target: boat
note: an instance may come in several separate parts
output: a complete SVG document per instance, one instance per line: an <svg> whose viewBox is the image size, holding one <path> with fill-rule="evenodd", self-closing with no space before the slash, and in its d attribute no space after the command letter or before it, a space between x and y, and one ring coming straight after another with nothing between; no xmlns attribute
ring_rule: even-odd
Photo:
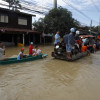
<svg viewBox="0 0 100 100"><path fill-rule="evenodd" d="M17 60L17 58L8 58L8 61L0 61L0 65L4 65L9 64L18 63L25 62L32 61L44 58L48 56L47 54L40 54L36 56L28 56L28 57L23 59Z"/></svg>
<svg viewBox="0 0 100 100"><path fill-rule="evenodd" d="M17 46L20 47L24 47L24 44L20 43L18 43Z"/></svg>

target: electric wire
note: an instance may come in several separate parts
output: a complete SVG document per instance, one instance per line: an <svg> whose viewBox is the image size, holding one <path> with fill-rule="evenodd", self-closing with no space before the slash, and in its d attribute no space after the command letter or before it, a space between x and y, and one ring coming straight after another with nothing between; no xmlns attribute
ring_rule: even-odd
<svg viewBox="0 0 100 100"><path fill-rule="evenodd" d="M97 23L99 23L93 19L89 17L81 11L79 10L71 4L68 2L68 4L65 0L61 0L64 2L72 8L78 12L86 18L90 20L92 20Z"/></svg>
<svg viewBox="0 0 100 100"><path fill-rule="evenodd" d="M100 12L100 9L98 8L93 0L91 0L92 3L96 9L96 10Z"/></svg>

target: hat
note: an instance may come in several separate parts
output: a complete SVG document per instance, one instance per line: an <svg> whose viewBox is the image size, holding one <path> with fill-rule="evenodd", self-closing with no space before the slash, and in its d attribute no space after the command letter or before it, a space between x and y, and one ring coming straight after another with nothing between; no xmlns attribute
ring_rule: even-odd
<svg viewBox="0 0 100 100"><path fill-rule="evenodd" d="M71 28L70 30L71 32L75 32L75 28Z"/></svg>
<svg viewBox="0 0 100 100"><path fill-rule="evenodd" d="M76 31L76 34L79 35L80 33L80 31Z"/></svg>
<svg viewBox="0 0 100 100"><path fill-rule="evenodd" d="M25 48L21 48L22 52L24 49Z"/></svg>
<svg viewBox="0 0 100 100"><path fill-rule="evenodd" d="M30 42L31 45L33 45L33 42Z"/></svg>

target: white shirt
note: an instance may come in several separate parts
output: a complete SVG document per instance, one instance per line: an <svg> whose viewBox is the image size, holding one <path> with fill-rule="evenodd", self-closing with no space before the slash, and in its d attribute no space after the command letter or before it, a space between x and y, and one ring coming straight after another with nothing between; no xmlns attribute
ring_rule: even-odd
<svg viewBox="0 0 100 100"><path fill-rule="evenodd" d="M55 41L54 44L60 43L60 35L56 33L55 37Z"/></svg>
<svg viewBox="0 0 100 100"><path fill-rule="evenodd" d="M20 60L21 59L20 56L22 53L21 51L18 55L17 60Z"/></svg>
<svg viewBox="0 0 100 100"><path fill-rule="evenodd" d="M0 48L0 60L3 60L5 57L3 53L4 53L4 49Z"/></svg>
<svg viewBox="0 0 100 100"><path fill-rule="evenodd" d="M87 38L81 40L83 41L82 45L84 45L87 40Z"/></svg>
<svg viewBox="0 0 100 100"><path fill-rule="evenodd" d="M33 49L31 50L38 54L42 52L41 51L40 49L36 50L37 49Z"/></svg>

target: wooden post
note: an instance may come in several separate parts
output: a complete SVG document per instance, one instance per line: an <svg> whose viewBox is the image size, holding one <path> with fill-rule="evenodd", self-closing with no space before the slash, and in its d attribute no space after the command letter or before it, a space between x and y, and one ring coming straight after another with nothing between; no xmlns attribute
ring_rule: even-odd
<svg viewBox="0 0 100 100"><path fill-rule="evenodd" d="M32 43L34 40L34 33L33 36L32 34L33 38Z"/></svg>
<svg viewBox="0 0 100 100"><path fill-rule="evenodd" d="M3 33L0 33L0 42L1 40L1 34Z"/></svg>
<svg viewBox="0 0 100 100"><path fill-rule="evenodd" d="M12 34L12 44L14 42L14 38Z"/></svg>
<svg viewBox="0 0 100 100"><path fill-rule="evenodd" d="M42 41L41 38L41 34L40 36L40 45Z"/></svg>
<svg viewBox="0 0 100 100"><path fill-rule="evenodd" d="M29 46L30 44L30 33L29 35Z"/></svg>
<svg viewBox="0 0 100 100"><path fill-rule="evenodd" d="M23 44L25 44L24 35L23 33Z"/></svg>
<svg viewBox="0 0 100 100"><path fill-rule="evenodd" d="M44 46L45 44L45 35L44 37Z"/></svg>

